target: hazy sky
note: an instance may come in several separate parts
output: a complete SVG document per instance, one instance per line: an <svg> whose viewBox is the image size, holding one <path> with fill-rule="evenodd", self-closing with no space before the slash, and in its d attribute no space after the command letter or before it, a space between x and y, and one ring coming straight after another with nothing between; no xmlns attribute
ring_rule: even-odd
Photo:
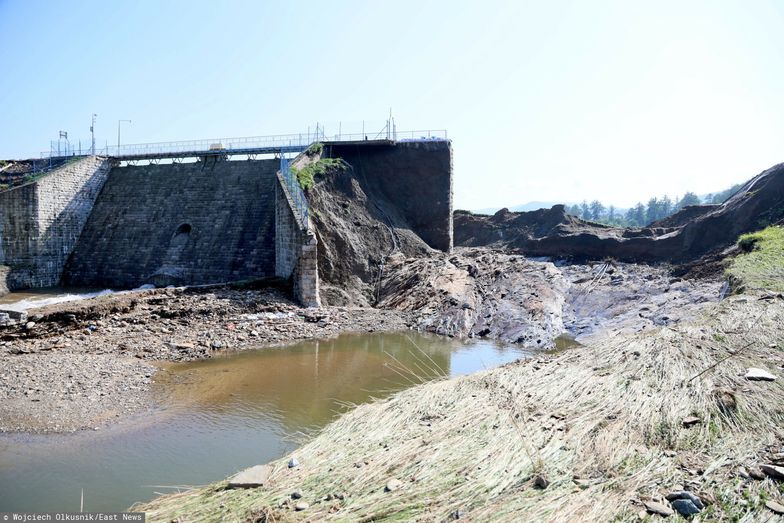
<svg viewBox="0 0 784 523"><path fill-rule="evenodd" d="M712 192L743 180L784 159L784 0L776 1L486 1L340 1L134 1L61 2L30 0L0 0L0 158L19 158L47 149L61 128L87 143L91 113L98 113L98 142L116 143L117 119L133 119L123 127L123 143L300 132L321 121L334 133L339 122L384 121L390 106L400 129L448 129L454 148L456 207L473 209L517 204L532 200L601 200L624 207L653 195Z"/></svg>

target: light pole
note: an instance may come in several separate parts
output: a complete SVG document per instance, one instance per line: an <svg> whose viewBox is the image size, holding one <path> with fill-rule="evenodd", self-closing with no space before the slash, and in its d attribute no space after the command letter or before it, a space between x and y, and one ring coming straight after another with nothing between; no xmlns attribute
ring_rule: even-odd
<svg viewBox="0 0 784 523"><path fill-rule="evenodd" d="M92 119L90 129L92 139L91 142L91 154L95 156L95 141L94 128L97 116L97 114L93 113L92 115Z"/></svg>
<svg viewBox="0 0 784 523"><path fill-rule="evenodd" d="M118 131L117 152L118 157L120 153L120 137L121 123L126 122L130 124L133 121L124 119L122 120L118 120Z"/></svg>

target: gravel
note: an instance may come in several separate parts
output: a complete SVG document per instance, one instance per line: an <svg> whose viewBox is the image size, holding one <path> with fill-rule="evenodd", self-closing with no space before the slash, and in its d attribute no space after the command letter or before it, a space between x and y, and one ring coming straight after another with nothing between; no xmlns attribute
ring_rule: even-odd
<svg viewBox="0 0 784 523"><path fill-rule="evenodd" d="M330 338L348 331L366 332L404 330L411 326L406 314L392 311L330 307L318 309L302 309L276 290L239 290L223 287L182 289L157 289L105 296L80 302L62 303L30 311L37 319L36 323L0 329L0 432L70 432L82 429L93 429L154 408L156 403L150 388L159 364L165 362L198 360L243 350L284 345L303 339Z"/></svg>

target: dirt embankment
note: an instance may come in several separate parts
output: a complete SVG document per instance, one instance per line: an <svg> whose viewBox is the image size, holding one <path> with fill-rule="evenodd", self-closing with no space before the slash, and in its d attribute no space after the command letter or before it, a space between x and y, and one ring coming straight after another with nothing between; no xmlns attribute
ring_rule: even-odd
<svg viewBox="0 0 784 523"><path fill-rule="evenodd" d="M768 294L733 297L718 304L706 304L693 321L638 332L601 335L577 349L517 362L498 369L416 387L386 400L359 407L330 425L312 442L266 467L268 477L258 489L227 490L225 482L166 497L134 508L145 511L149 520L295 521L448 520L457 518L472 521L652 521L681 509L699 510L700 521L774 521L781 499L784 429L784 340L780 326L784 320L784 299ZM759 368L779 377L774 382L746 379L749 368ZM297 458L297 467L287 467L290 458Z"/></svg>
<svg viewBox="0 0 784 523"><path fill-rule="evenodd" d="M379 280L383 278L388 257L395 252L410 257L426 257L435 251L413 232L396 205L390 201L357 170L348 163L328 168L325 175L319 177L308 195L319 244L319 256L318 261L321 284L322 301L330 305L373 306L378 300Z"/></svg>
<svg viewBox="0 0 784 523"><path fill-rule="evenodd" d="M393 255L388 264L388 276L382 284L380 307L414 312L417 328L444 335L463 337L485 337L542 349L554 348L557 337L565 334L580 341L600 331L632 332L683 321L702 303L718 300L722 282L716 278L694 281L671 277L668 266L653 266L611 262L577 264L529 258L484 248L461 248L450 254L438 253L426 259L408 259Z"/></svg>
<svg viewBox="0 0 784 523"><path fill-rule="evenodd" d="M784 220L784 164L779 164L751 179L734 195L721 205L689 207L673 216L642 229L620 229L587 222L566 214L564 206L558 205L548 210L517 213L503 209L492 216L476 215L463 211L455 212L455 244L465 246L488 246L513 249L528 256L550 256L595 259L609 258L633 262L685 262L732 245L740 234L754 231Z"/></svg>

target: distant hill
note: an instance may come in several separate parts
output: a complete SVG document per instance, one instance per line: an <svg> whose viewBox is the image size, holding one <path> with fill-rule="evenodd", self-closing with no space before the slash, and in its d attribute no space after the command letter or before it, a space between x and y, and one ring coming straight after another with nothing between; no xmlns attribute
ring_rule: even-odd
<svg viewBox="0 0 784 523"><path fill-rule="evenodd" d="M542 209L548 209L555 205L562 203L566 205L571 205L573 202L556 202L536 201L532 201L527 203L507 208L513 212L524 212ZM472 211L477 214L485 214L492 215L503 207L494 207L492 208L485 208Z"/></svg>

